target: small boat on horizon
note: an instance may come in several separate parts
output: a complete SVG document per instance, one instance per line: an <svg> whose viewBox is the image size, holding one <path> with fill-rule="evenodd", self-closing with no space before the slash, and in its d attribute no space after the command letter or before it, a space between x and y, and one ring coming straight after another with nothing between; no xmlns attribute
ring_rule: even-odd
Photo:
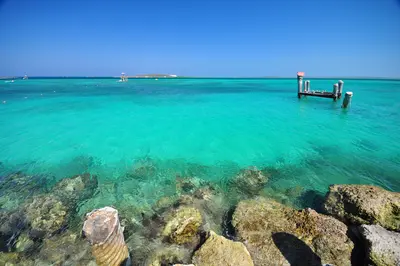
<svg viewBox="0 0 400 266"><path fill-rule="evenodd" d="M122 72L121 75L120 80L117 82L127 82L128 80L128 79L124 72Z"/></svg>
<svg viewBox="0 0 400 266"><path fill-rule="evenodd" d="M28 78L28 76L26 75L24 75L23 80L27 80Z"/></svg>

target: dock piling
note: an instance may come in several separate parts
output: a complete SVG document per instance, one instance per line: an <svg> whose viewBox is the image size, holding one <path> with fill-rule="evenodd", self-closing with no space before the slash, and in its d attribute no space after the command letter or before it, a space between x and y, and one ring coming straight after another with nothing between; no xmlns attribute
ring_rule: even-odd
<svg viewBox="0 0 400 266"><path fill-rule="evenodd" d="M333 85L333 92L334 98L333 98L335 102L337 100L338 96L338 85L339 87L338 83L337 83Z"/></svg>
<svg viewBox="0 0 400 266"><path fill-rule="evenodd" d="M310 90L310 81L308 80L306 81L305 82L305 92L309 92Z"/></svg>
<svg viewBox="0 0 400 266"><path fill-rule="evenodd" d="M342 106L342 108L347 108L351 103L351 101L353 94L352 92L346 92L345 95Z"/></svg>
<svg viewBox="0 0 400 266"><path fill-rule="evenodd" d="M342 80L339 80L338 83L338 97L340 100L343 91L343 87L344 83Z"/></svg>
<svg viewBox="0 0 400 266"><path fill-rule="evenodd" d="M302 82L303 80L304 72L297 72L297 76L298 88L298 97L300 100L301 96L303 84Z"/></svg>

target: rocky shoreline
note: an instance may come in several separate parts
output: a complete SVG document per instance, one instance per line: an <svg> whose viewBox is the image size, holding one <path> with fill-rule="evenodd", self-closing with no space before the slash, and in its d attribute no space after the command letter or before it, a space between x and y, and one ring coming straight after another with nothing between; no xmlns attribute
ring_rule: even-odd
<svg viewBox="0 0 400 266"><path fill-rule="evenodd" d="M156 266L185 264L198 266L217 265L253 265L257 266L280 265L400 265L400 193L388 191L376 186L364 185L331 185L320 209L298 209L282 202L275 195L267 193L264 188L271 176L271 172L251 168L240 171L229 183L227 188L222 189L216 184L192 177L178 176L174 185L176 190L174 195L159 198L154 205L149 207L137 206L133 203L116 207L121 225L124 229L123 235L130 254L130 260L124 265L141 265ZM0 209L0 265L21 265L25 266L50 265L66 265L95 266L96 261L89 243L81 231L85 217L81 214L83 204L100 192L100 184L96 177L89 174L84 174L63 179L49 188L31 185L30 177L20 173L7 176L0 184L0 189L7 189L7 194L0 197L0 207L10 201L16 193L24 195L24 199L17 202L18 208ZM153 170L148 165L140 165L127 178L141 178ZM294 190L287 193L295 195L299 194Z"/></svg>

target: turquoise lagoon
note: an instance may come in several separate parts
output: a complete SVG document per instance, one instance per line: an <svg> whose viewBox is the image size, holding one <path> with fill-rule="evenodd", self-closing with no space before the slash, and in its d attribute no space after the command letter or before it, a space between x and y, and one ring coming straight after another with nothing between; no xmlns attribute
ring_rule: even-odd
<svg viewBox="0 0 400 266"><path fill-rule="evenodd" d="M287 189L298 188L302 191L312 191L314 195L324 195L330 184L346 183L378 185L393 191L400 191L400 80L367 80L345 79L344 90L354 92L351 108L342 110L341 101L335 102L329 99L311 98L297 99L297 79L133 79L121 84L115 79L39 79L17 80L13 83L0 82L0 109L0 177L18 171L46 180L45 184L50 186L61 179L85 172L98 175L99 189L112 185L113 189L96 195L81 206L80 215L93 208L117 204L122 201L151 205L160 198L174 193L172 186L166 185L175 180L176 176L194 176L200 179L212 182L224 188L240 169L251 167L275 169L265 189L271 193L284 193ZM154 165L155 170L149 179L131 180L125 176L136 166L144 163ZM311 79L311 89L330 90L337 80L323 79ZM305 199L298 204L302 207L309 206L310 202ZM16 208L9 203L4 208ZM0 196L8 192L0 190Z"/></svg>

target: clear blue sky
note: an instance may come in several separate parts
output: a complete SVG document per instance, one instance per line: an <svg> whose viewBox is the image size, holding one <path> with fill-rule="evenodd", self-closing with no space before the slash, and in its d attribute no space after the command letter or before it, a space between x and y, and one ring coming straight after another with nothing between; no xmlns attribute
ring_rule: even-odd
<svg viewBox="0 0 400 266"><path fill-rule="evenodd" d="M180 75L211 76L294 76L297 71L305 71L308 76L361 76L400 77L400 0L307 0L303 1L281 0L196 0L134 0L130 1L92 0L0 0L0 75L67 75L92 76L117 75L123 71L129 74L148 73L172 73Z"/></svg>

